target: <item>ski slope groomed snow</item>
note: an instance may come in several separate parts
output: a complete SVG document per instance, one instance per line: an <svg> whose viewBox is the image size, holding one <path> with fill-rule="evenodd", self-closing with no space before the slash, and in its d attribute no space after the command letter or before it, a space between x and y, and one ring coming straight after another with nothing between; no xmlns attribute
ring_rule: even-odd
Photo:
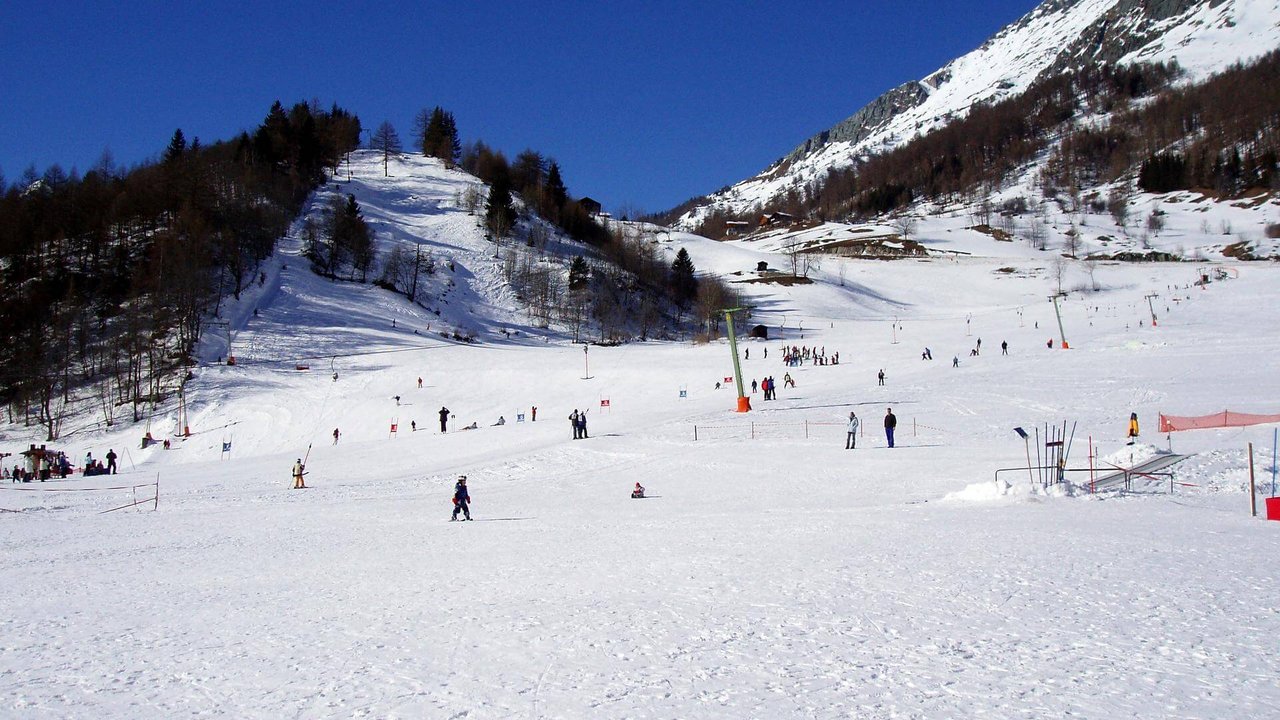
<svg viewBox="0 0 1280 720"><path fill-rule="evenodd" d="M1270 494L1274 425L1158 435L1157 413L1280 412L1280 267L1242 263L1201 289L1195 264L1101 265L1094 291L1072 293L1061 305L1070 350L1059 349L1049 260L1033 257L884 262L826 260L812 285L743 284L772 338L740 343L746 380L775 376L779 397L737 414L733 390L714 387L733 371L727 343L672 341L589 348L516 321L467 345L425 329L437 316L380 290L317 279L286 245L238 338L238 364L202 363L187 389L189 437L175 437L175 407L161 408L150 427L173 446L138 448L144 425L68 427L58 450L121 454L120 475L5 486L0 522L0 717L9 718L1194 718L1275 718L1280 711L1280 523L1250 517L1247 444L1253 442L1260 497ZM1087 472L1046 491L1024 471L1028 449L1013 428L1035 431L1064 423L1074 432L1068 468L1127 466L1169 451L1190 455L1169 478L1139 479L1130 492L1089 493ZM677 235L669 250L687 245L700 271L752 270L764 252ZM840 352L839 365L784 367L783 344ZM458 290L489 298L478 258L459 257ZM457 475L468 475L474 522L448 522ZM132 501L134 490L70 491L155 482L159 504L99 514ZM10 452L39 439L11 424L0 442ZM572 440L567 415L589 408L588 439ZM845 421L852 410L864 421L856 450L845 450ZM291 490L290 466L307 452L308 490ZM897 448L887 448L881 422L890 406L899 420ZM1124 444L1130 412L1142 421L1137 444ZM438 429L440 408L452 411L447 434ZM651 497L629 499L637 481Z"/></svg>

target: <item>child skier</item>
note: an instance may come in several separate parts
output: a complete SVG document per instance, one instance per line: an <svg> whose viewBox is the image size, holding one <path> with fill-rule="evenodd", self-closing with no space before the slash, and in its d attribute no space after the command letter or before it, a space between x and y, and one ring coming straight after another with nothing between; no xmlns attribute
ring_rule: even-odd
<svg viewBox="0 0 1280 720"><path fill-rule="evenodd" d="M462 512L466 521L472 520L469 510L469 495L466 483L466 475L461 475L457 481L453 497L454 509L451 517L451 521L457 521L459 512Z"/></svg>

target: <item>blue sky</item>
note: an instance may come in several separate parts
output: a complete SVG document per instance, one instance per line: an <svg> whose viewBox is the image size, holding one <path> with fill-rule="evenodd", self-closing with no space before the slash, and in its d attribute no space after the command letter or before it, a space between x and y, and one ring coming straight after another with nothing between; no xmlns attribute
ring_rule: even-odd
<svg viewBox="0 0 1280 720"><path fill-rule="evenodd" d="M367 128L389 119L407 143L416 110L438 104L454 113L464 140L481 139L512 156L528 146L560 161L571 194L595 196L608 209L660 210L752 175L816 132L835 124L887 89L924 75L978 44L1038 4L1034 0L809 2L805 3L615 2L442 3L438 2L42 2L7 0L0 6L0 168L11 183L30 165L89 168L108 147L119 163L132 164L159 154L176 128L210 142L256 126L276 98L287 104L313 98L355 111Z"/></svg>

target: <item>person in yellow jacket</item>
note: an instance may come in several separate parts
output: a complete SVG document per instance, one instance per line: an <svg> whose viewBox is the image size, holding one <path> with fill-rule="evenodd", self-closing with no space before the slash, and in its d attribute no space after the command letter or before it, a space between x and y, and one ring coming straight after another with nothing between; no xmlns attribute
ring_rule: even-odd
<svg viewBox="0 0 1280 720"><path fill-rule="evenodd" d="M305 467L300 457L293 467L293 474L294 482L293 489L306 489L304 478L305 472Z"/></svg>
<svg viewBox="0 0 1280 720"><path fill-rule="evenodd" d="M1129 420L1128 431L1129 445L1134 444L1139 434L1139 427L1138 418L1136 413L1132 413Z"/></svg>

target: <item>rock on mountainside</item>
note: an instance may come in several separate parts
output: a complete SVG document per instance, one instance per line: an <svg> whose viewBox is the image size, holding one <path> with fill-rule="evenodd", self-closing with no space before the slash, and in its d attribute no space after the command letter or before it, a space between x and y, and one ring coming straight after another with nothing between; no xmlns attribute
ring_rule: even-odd
<svg viewBox="0 0 1280 720"><path fill-rule="evenodd" d="M761 173L707 197L679 218L678 227L691 228L716 209L740 216L786 192L821 180L829 170L849 166L857 159L887 151L964 116L975 103L1000 101L1021 93L1040 77L1098 64L1177 61L1191 80L1199 80L1238 61L1250 59L1280 46L1280 0L1047 0L1019 20L1007 26L980 47L926 77L894 88L834 127L814 135Z"/></svg>

